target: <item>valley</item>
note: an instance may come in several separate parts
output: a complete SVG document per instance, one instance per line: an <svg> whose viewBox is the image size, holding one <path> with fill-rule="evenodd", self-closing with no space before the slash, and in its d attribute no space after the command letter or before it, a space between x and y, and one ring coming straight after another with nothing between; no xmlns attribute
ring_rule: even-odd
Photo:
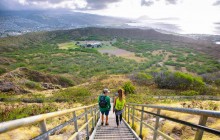
<svg viewBox="0 0 220 140"><path fill-rule="evenodd" d="M180 100L166 99L153 99L152 96L204 96L208 95L216 97L220 97L220 70L219 55L220 47L216 44L211 44L210 39L206 40L193 39L183 36L177 36L159 33L154 30L97 28L82 28L78 29L54 31L48 32L29 33L24 35L13 37L0 38L0 106L1 122L70 108L78 106L86 105L97 102L97 96L101 93L102 89L107 87L111 91L110 96L113 97L118 88L125 88L127 102L146 104L166 105L178 107L206 109L219 111L220 101L187 99ZM164 122L161 129L177 139L193 139L195 131L190 132L190 128L181 125L168 123ZM4 134L5 139L15 139L15 134L19 133L25 129L29 134L28 138L36 136L39 132L31 133L26 129L36 130L36 126L29 128L23 128ZM169 112L164 112L167 116L172 115L176 118L187 119L191 118L191 121L197 123L198 119L185 115L179 117L178 114L172 114ZM219 129L219 119L209 118L208 125L215 129ZM52 137L59 135L58 139L62 139L67 136L71 126L61 131L56 133ZM102 44L101 47L84 46L76 45L77 41L80 44L87 42L96 44L97 42ZM217 139L218 137L209 134L205 134L205 138L210 139ZM146 115L145 118L147 122L151 123L152 117ZM58 122L64 122L69 116L65 118L57 118ZM145 139L150 139L150 132L146 131ZM49 122L50 128L57 125Z"/></svg>

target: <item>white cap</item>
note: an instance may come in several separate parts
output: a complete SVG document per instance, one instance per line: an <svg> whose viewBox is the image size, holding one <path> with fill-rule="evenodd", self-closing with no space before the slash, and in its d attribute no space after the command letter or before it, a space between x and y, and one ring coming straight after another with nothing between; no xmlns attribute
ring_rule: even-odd
<svg viewBox="0 0 220 140"><path fill-rule="evenodd" d="M104 90L103 88L103 93L109 93L110 92L106 87Z"/></svg>

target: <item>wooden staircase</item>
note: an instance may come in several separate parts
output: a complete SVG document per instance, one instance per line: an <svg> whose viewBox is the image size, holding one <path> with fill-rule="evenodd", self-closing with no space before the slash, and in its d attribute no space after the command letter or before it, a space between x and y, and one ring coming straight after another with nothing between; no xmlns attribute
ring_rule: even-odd
<svg viewBox="0 0 220 140"><path fill-rule="evenodd" d="M140 138L138 136L130 127L123 119L121 123L117 128L115 117L115 114L113 114L112 109L109 114L109 125L107 126L106 127L105 122L103 126L101 126L101 120L99 120L91 136L90 135L90 140L139 140Z"/></svg>
<svg viewBox="0 0 220 140"><path fill-rule="evenodd" d="M29 126L37 123L41 131L41 134L31 139L34 140L49 140L51 135L58 131L62 130L65 126L70 125L74 122L74 133L67 140L80 140L80 133L85 130L86 134L86 139L94 140L141 140L138 136L130 127L124 119L118 129L115 121L115 116L111 109L109 116L109 126L101 126L100 116L99 105L96 102L96 104L85 106L54 112L47 113L19 119L0 123L0 140L3 136L1 134L7 133L9 131L22 127ZM160 118L163 118L169 121L175 122L183 125L191 127L196 129L195 140L202 140L203 136L203 132L210 133L220 137L220 130L211 128L205 125L209 117L220 119L220 111L204 110L172 107L166 106L149 105L143 104L127 103L124 114L123 114L126 120L130 121L132 127L136 123L140 123L139 135L143 138L143 127L147 127L148 129L152 130L153 134L153 140L156 140L159 136L165 139L170 140L175 140L171 136L163 132L159 129L160 123ZM199 122L198 124L189 122L184 120L181 120L167 116L162 114L161 111L170 111L174 112L183 113L200 116ZM71 113L74 115L69 120L49 130L47 128L47 120L60 116L64 116ZM152 126L146 123L144 119L144 114L149 114L155 116L155 124L156 125ZM79 127L78 122L81 118L85 121L84 124ZM151 112L145 109L150 108L157 111ZM141 113L138 117L135 115L137 111ZM80 114L77 114L77 111L80 112ZM90 132L93 131L90 136Z"/></svg>

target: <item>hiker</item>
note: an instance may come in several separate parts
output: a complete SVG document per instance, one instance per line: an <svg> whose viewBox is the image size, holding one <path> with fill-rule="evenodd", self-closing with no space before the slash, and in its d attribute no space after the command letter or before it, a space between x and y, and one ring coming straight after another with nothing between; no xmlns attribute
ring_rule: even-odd
<svg viewBox="0 0 220 140"><path fill-rule="evenodd" d="M118 98L118 92L115 93L115 96L113 97L113 103L115 103L115 101ZM114 109L114 108L113 108ZM114 111L114 110L113 111Z"/></svg>
<svg viewBox="0 0 220 140"><path fill-rule="evenodd" d="M119 126L119 120L120 118L120 123L121 125L122 118L122 114L124 110L125 104L126 100L125 102L124 91L121 89L119 89L118 92L118 96L115 100L114 102L114 106L113 113L115 112L116 118L116 123L118 128Z"/></svg>
<svg viewBox="0 0 220 140"><path fill-rule="evenodd" d="M105 125L109 125L108 120L109 110L110 112L111 106L110 101L110 97L106 95L110 92L106 87L103 91L103 93L99 96L98 100L100 111L102 115L101 116L101 125L105 124L104 123L104 114L106 117Z"/></svg>

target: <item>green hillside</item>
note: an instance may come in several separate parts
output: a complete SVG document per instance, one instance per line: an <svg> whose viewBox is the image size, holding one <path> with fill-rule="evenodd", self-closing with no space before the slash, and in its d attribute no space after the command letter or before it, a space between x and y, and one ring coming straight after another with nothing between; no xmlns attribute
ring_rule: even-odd
<svg viewBox="0 0 220 140"><path fill-rule="evenodd" d="M78 29L61 31L30 33L22 36L1 38L0 42L0 121L7 121L21 118L79 106L86 105L97 102L97 97L101 92L103 88L109 88L111 92L110 96L114 96L114 94L120 87L125 90L127 102L132 102L148 104L154 104L174 106L215 110L219 110L219 101L208 101L185 99L180 101L168 99L158 100L152 96L183 96L206 95L219 96L220 92L220 68L219 57L216 50L207 49L212 45L208 42L198 41L185 37L164 34L151 30L127 29L89 28ZM165 124L163 129L170 128L168 133L175 134L172 130L179 128L185 132L183 128L178 125ZM102 47L91 47L91 45L77 45L77 41L80 44L91 42L100 43ZM73 128L68 128L59 133L64 134ZM184 134L180 137L187 137L191 139L192 135ZM215 128L219 127L213 123L208 124ZM65 121L66 118L59 118L59 121ZM57 125L49 123L52 127ZM35 125L32 129L37 129ZM11 134L5 134L6 137ZM32 134L33 137L38 134Z"/></svg>
<svg viewBox="0 0 220 140"><path fill-rule="evenodd" d="M1 51L0 56L0 74L3 75L18 68L22 67L42 73L54 75L58 75L70 81L74 85L83 84L93 77L105 75L122 74L130 75L136 73L143 73L152 75L155 79L155 74L167 71L188 73L192 76L199 76L208 84L214 84L215 86L219 84L219 77L220 63L212 56L205 52L204 46L207 42L202 45L200 51L197 51L198 46L201 42L189 38L178 36L164 34L151 30L129 29L123 29L93 28L82 28L73 30L46 32L30 33L25 35L14 37L9 37L0 39L0 47ZM79 47L75 43L78 41L100 41L104 44L100 49ZM7 80L2 75L1 80ZM40 83L44 81L36 81Z"/></svg>

